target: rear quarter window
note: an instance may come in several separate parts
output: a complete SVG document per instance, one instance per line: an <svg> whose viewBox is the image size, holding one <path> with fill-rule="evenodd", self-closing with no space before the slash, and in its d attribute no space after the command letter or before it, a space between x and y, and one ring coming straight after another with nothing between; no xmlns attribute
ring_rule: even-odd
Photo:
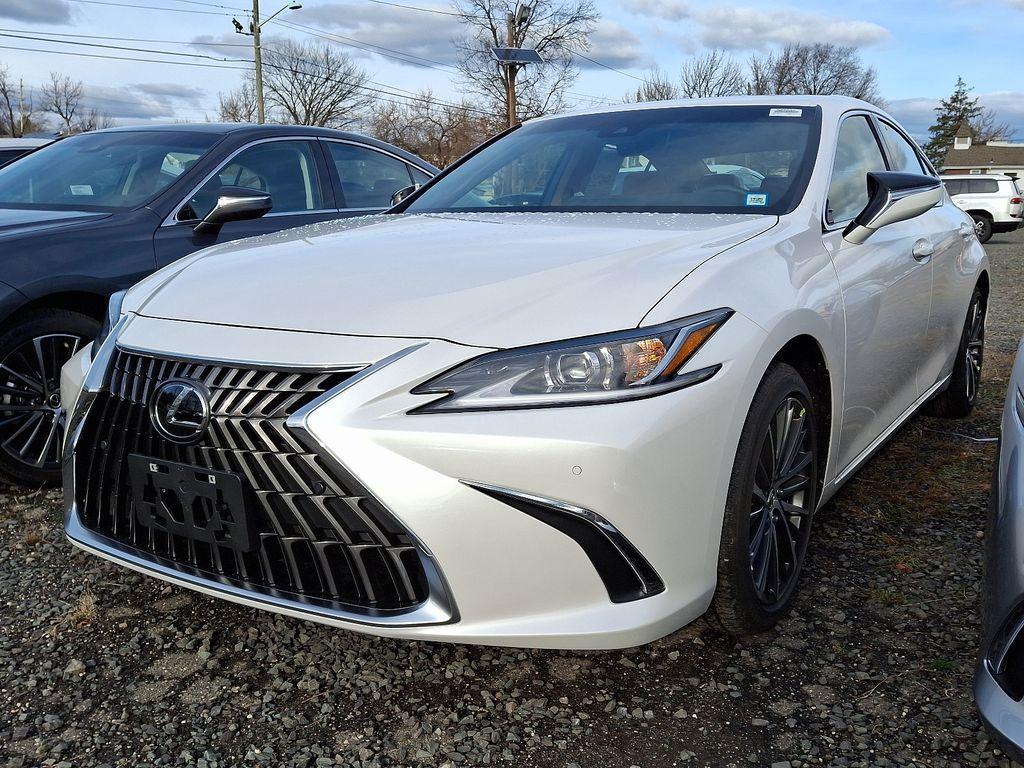
<svg viewBox="0 0 1024 768"><path fill-rule="evenodd" d="M968 192L971 194L990 194L998 192L998 181L994 179L972 179L968 181Z"/></svg>

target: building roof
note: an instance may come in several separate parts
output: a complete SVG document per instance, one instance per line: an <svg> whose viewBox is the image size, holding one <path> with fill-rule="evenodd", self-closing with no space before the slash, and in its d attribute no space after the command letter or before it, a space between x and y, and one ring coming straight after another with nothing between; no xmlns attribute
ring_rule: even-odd
<svg viewBox="0 0 1024 768"><path fill-rule="evenodd" d="M963 149L950 148L947 153L942 167L949 168L976 168L1000 166L1024 167L1024 144L1013 145L999 144L974 143L969 148Z"/></svg>

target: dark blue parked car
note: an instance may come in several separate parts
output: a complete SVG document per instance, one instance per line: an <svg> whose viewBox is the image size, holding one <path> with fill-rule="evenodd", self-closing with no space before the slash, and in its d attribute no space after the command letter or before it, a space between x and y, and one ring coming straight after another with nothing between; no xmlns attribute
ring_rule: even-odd
<svg viewBox="0 0 1024 768"><path fill-rule="evenodd" d="M321 221L381 211L389 207L394 192L429 180L438 170L412 154L371 138L322 128L225 124L196 124L108 130L66 138L0 170L0 482L41 483L58 480L61 437L59 371L64 362L97 332L110 294L187 254L213 244Z"/></svg>

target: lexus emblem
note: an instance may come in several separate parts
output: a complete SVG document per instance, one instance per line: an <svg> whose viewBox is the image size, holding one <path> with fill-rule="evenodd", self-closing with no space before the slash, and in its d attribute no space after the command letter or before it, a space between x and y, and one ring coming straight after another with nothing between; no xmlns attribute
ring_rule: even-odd
<svg viewBox="0 0 1024 768"><path fill-rule="evenodd" d="M203 435L210 421L210 400L209 393L205 386L198 382L185 379L171 379L160 384L153 393L150 403L150 415L153 425L159 434L171 441L179 443L188 443L197 442Z"/></svg>

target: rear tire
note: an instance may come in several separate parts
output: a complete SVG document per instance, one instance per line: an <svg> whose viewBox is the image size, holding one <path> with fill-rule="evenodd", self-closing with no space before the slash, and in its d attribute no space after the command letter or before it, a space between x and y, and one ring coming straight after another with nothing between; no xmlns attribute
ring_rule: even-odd
<svg viewBox="0 0 1024 768"><path fill-rule="evenodd" d="M983 214L971 214L974 221L975 233L982 244L987 243L991 238L993 234L993 222L991 218Z"/></svg>
<svg viewBox="0 0 1024 768"><path fill-rule="evenodd" d="M45 309L28 314L0 333L0 483L19 484L35 487L56 484L60 481L60 462L63 432L60 420L60 369L66 361L99 332L99 322L81 313L55 309Z"/></svg>
<svg viewBox="0 0 1024 768"><path fill-rule="evenodd" d="M810 389L798 372L787 364L778 363L771 367L757 390L741 434L728 492L718 566L718 582L711 610L722 627L733 635L744 635L768 630L791 610L809 541L812 517L818 498L818 450L817 417Z"/></svg>
<svg viewBox="0 0 1024 768"><path fill-rule="evenodd" d="M976 287L972 295L960 341L953 369L947 388L932 399L928 405L928 411L931 415L943 418L963 418L968 416L974 408L980 386L983 360L986 304L980 288Z"/></svg>

